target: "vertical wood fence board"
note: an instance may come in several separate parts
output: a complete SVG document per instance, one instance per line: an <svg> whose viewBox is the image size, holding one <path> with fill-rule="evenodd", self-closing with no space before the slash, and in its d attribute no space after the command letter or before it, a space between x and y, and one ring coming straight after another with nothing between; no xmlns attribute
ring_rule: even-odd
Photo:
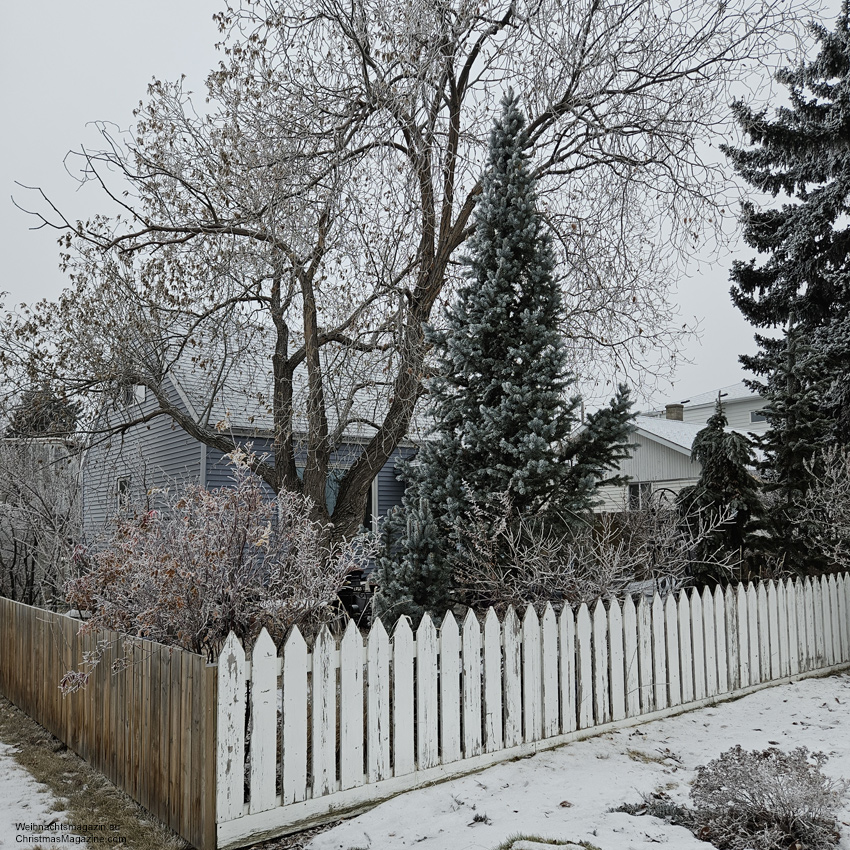
<svg viewBox="0 0 850 850"><path fill-rule="evenodd" d="M646 597L641 594L637 607L636 613L638 637L638 649L641 704L641 713L647 713L655 710L655 682L653 674L651 607Z"/></svg>
<svg viewBox="0 0 850 850"><path fill-rule="evenodd" d="M715 634L717 661L717 688L719 693L725 693L729 691L729 670L726 625L726 596L722 587L718 585L715 589L714 596L714 612Z"/></svg>
<svg viewBox="0 0 850 850"><path fill-rule="evenodd" d="M558 676L558 635L556 617L551 604L547 602L541 622L541 657L542 701L542 737L546 738L557 735L559 731L559 699Z"/></svg>
<svg viewBox="0 0 850 850"><path fill-rule="evenodd" d="M342 790L360 786L364 780L364 726L363 645L362 638L354 620L349 620L341 642L340 653L340 781ZM422 622L425 627L420 627L420 648L429 666L420 672L420 689L424 673L426 685L431 687L430 695L434 704L433 713L423 723L422 716L430 707L430 701L419 696L420 728L428 728L428 720L435 725L431 744L436 754L436 701L437 669L436 636L432 621L426 614ZM424 634L430 626L430 643ZM437 761L435 756L427 765L431 766Z"/></svg>
<svg viewBox="0 0 850 850"><path fill-rule="evenodd" d="M455 619L450 610L444 617L440 631L440 714L441 760L443 764L458 760L461 756L460 701L460 667L459 660L460 644L459 631ZM518 676L521 665L517 663Z"/></svg>
<svg viewBox="0 0 850 850"><path fill-rule="evenodd" d="M576 624L577 690L578 724L579 729L587 728L593 725L593 672L591 628L591 621L588 606L582 601L577 613Z"/></svg>
<svg viewBox="0 0 850 850"><path fill-rule="evenodd" d="M850 660L850 612L848 612L846 582L846 578L843 574L838 576L836 589L838 604L838 615L840 627L840 644L841 650L840 657L842 662Z"/></svg>
<svg viewBox="0 0 850 850"><path fill-rule="evenodd" d="M575 631L575 620L570 604L564 604L559 619L561 711L561 733L573 732L577 727L576 700L576 681L577 677L576 664Z"/></svg>
<svg viewBox="0 0 850 850"><path fill-rule="evenodd" d="M664 620L663 607L660 596L656 590L651 606L652 638L653 672L654 680L654 703L657 710L665 708L669 705L668 680L666 653L665 624Z"/></svg>
<svg viewBox="0 0 850 850"><path fill-rule="evenodd" d="M718 692L717 681L718 677L717 666L717 644L715 630L714 598L710 590L706 587L703 592L702 597L703 628L706 678L706 696L711 697L716 696Z"/></svg>
<svg viewBox="0 0 850 850"><path fill-rule="evenodd" d="M307 646L298 628L293 627L285 642L283 652L281 733L282 795L283 805L303 801L306 797L307 773L307 717L308 695L307 670Z"/></svg>
<svg viewBox="0 0 850 850"><path fill-rule="evenodd" d="M778 614L779 646L779 664L780 676L785 677L789 675L790 671L789 648L788 613L786 593L786 584L780 579L776 585L777 608Z"/></svg>
<svg viewBox="0 0 850 850"><path fill-rule="evenodd" d="M751 683L750 679L749 658L748 602L743 583L739 583L736 588L735 599L736 614L735 619L736 627L735 634L738 647L739 670L738 675L738 686L742 688L748 687Z"/></svg>
<svg viewBox="0 0 850 850"><path fill-rule="evenodd" d="M811 577L806 577L804 584L805 635L806 639L806 655L805 670L809 671L817 667L818 659L817 639L815 634L816 620L816 608L813 583Z"/></svg>
<svg viewBox="0 0 850 850"><path fill-rule="evenodd" d="M335 786L336 744L336 678L333 658L335 643L327 627L323 625L314 644L312 655L312 789L314 798L331 793Z"/></svg>
<svg viewBox="0 0 850 850"><path fill-rule="evenodd" d="M678 606L679 640L681 680L682 703L692 702L694 698L693 661L691 638L691 618L690 605L686 591L681 589L679 596Z"/></svg>
<svg viewBox="0 0 850 850"><path fill-rule="evenodd" d="M387 633L380 619L376 618L371 627L367 643L367 781L375 782L388 778L391 772L390 761L390 679L389 662L390 648Z"/></svg>
<svg viewBox="0 0 850 850"><path fill-rule="evenodd" d="M694 681L694 699L699 700L706 697L706 673L705 640L703 627L702 600L698 591L695 587L690 594L691 630L691 649L693 661Z"/></svg>
<svg viewBox="0 0 850 850"><path fill-rule="evenodd" d="M841 640L841 624L839 619L838 588L835 575L829 575L827 579L832 627L832 651L830 656L832 664L839 663L842 657Z"/></svg>
<svg viewBox="0 0 850 850"><path fill-rule="evenodd" d="M255 643L252 653L251 710L253 724L250 769L249 809L251 813L266 811L276 805L276 783L278 742L277 735L277 649L267 630L263 628Z"/></svg>
<svg viewBox="0 0 850 850"><path fill-rule="evenodd" d="M760 650L760 641L761 637L758 610L757 593L753 583L749 582L747 589L747 616L749 655L750 684L756 684L762 681L762 670L760 662L761 655Z"/></svg>
<svg viewBox="0 0 850 850"><path fill-rule="evenodd" d="M393 637L393 775L399 776L414 772L415 767L414 732L414 678L415 652L412 631L407 617L400 617L395 627Z"/></svg>
<svg viewBox="0 0 850 850"><path fill-rule="evenodd" d="M626 709L628 717L633 717L641 714L640 691L640 682L637 627L637 613L631 595L627 593L623 605L623 631L626 699Z"/></svg>
<svg viewBox="0 0 850 850"><path fill-rule="evenodd" d="M169 648L153 645L151 649L152 653L152 699L157 701L159 720L156 731L157 768L155 782L159 788L169 788L166 798L159 797L157 802L162 804L152 812L163 821L167 823L174 814L179 814L180 806L177 801L180 797L180 781L179 772L172 769L171 749L172 741L180 735L181 731L177 722L172 726L171 673L172 663L180 660L174 658ZM179 691L174 694L174 701L179 708L181 695Z"/></svg>
<svg viewBox="0 0 850 850"><path fill-rule="evenodd" d="M682 702L681 681L681 664L679 652L678 610L674 594L670 593L666 598L664 605L667 666L667 672L669 683L669 703L673 706L678 705Z"/></svg>
<svg viewBox="0 0 850 850"><path fill-rule="evenodd" d="M626 717L626 696L623 623L621 608L616 598L612 597L609 604L608 615L609 653L610 669L611 707L612 720L617 721Z"/></svg>
<svg viewBox="0 0 850 850"><path fill-rule="evenodd" d="M600 598L594 607L592 628L593 654L593 680L595 721L597 725L611 721L611 715L609 681L609 670L607 620L607 613L603 602Z"/></svg>
<svg viewBox="0 0 850 850"><path fill-rule="evenodd" d="M462 707L463 729L463 754L465 758L480 754L482 750L482 695L481 660L481 635L478 621L472 609L468 609L462 625L461 642L462 664Z"/></svg>
<svg viewBox="0 0 850 850"><path fill-rule="evenodd" d="M766 588L767 618L769 641L767 662L771 680L779 678L780 674L780 646L778 612L778 601L774 581L769 581ZM764 588L763 581L759 587Z"/></svg>
<svg viewBox="0 0 850 850"><path fill-rule="evenodd" d="M525 742L540 740L542 736L543 723L542 712L541 649L541 640L539 620L532 606L528 604L522 622L522 665L523 721L523 738Z"/></svg>
<svg viewBox="0 0 850 850"><path fill-rule="evenodd" d="M504 618L503 627L504 667L504 735L506 747L516 746L522 742L521 629L514 607L509 606Z"/></svg>
<svg viewBox="0 0 850 850"><path fill-rule="evenodd" d="M761 681L771 681L771 641L766 587L761 581L758 586L756 595L757 601L758 632L759 648L759 664Z"/></svg>
<svg viewBox="0 0 850 850"><path fill-rule="evenodd" d="M785 582L785 594L787 610L788 634L788 651L789 675L796 675L800 670L801 650L799 628L800 621L798 613L800 608L800 600L797 584L789 578Z"/></svg>
<svg viewBox="0 0 850 850"><path fill-rule="evenodd" d="M495 752L504 748L502 686L502 666L501 627L494 609L490 606L485 617L483 632L484 711L484 747L486 752ZM422 725L420 724L420 736L422 736ZM436 714L436 704L434 710Z"/></svg>
<svg viewBox="0 0 850 850"><path fill-rule="evenodd" d="M242 817L244 800L244 767L245 679L246 675L244 650L232 631L225 642L219 657L218 672L218 717L217 726L219 735L217 757L217 813L219 822Z"/></svg>

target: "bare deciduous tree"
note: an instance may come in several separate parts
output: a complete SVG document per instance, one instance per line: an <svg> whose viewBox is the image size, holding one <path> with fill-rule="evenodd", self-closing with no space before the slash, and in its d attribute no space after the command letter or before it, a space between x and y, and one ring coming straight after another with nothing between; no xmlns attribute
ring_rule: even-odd
<svg viewBox="0 0 850 850"><path fill-rule="evenodd" d="M82 181L100 185L111 208L81 224L46 205L39 214L43 224L59 230L72 285L59 301L5 319L1 360L7 373L47 374L74 393L98 399L131 382L152 391L158 406L143 417L168 416L201 442L230 452L235 443L218 425L221 404L259 404L275 440L273 463L255 459L254 471L276 491L304 492L314 503L316 517L327 522L326 481L333 452L355 431L363 447L341 481L333 518L336 535L349 536L359 526L369 483L409 429L428 364L422 325L437 320L470 229L487 135L507 85L522 93L539 193L559 249L567 307L564 329L573 346L573 369L587 378L631 368L652 375L675 352L682 332L668 298L679 260L702 230L716 222L720 172L702 153L724 119L731 85L768 59L808 11L807 0L733 0L715 5L698 0L450 0L356 0L346 4L331 0L244 0L218 14L225 53L199 112L180 83L154 83L133 132L122 135L103 125L104 150L82 152ZM191 416L168 400L163 381L178 362L191 367L207 401ZM295 463L300 451L307 457L302 481Z"/></svg>

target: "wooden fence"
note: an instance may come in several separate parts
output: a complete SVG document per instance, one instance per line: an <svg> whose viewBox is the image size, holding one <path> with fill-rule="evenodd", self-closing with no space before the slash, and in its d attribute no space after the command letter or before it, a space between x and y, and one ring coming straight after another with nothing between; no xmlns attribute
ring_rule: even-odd
<svg viewBox="0 0 850 850"><path fill-rule="evenodd" d="M376 620L365 643L351 622L339 644L325 628L310 651L297 629L289 635L280 657L269 635L263 633L248 658L231 633L218 663L217 846L237 847L357 811L393 794L613 728L673 714L783 681L846 666L850 659L850 577L844 576L684 592L674 596L602 601L557 613L548 605L540 619L531 607L519 618L511 608L501 622L491 609L481 623L470 611L460 626L449 612L438 627L426 616L414 634L405 619L398 623L391 638L381 622Z"/></svg>
<svg viewBox="0 0 850 850"><path fill-rule="evenodd" d="M217 671L201 656L146 641L133 641L127 656L131 663L112 673L112 661L125 657L123 640L115 633L101 632L87 636L78 635L80 621L0 597L0 692L169 826L200 850L215 849L215 766ZM104 655L86 688L64 697L58 686L64 672L84 666L86 653L94 652L102 641Z"/></svg>
<svg viewBox="0 0 850 850"><path fill-rule="evenodd" d="M124 644L113 632L79 637L77 620L0 598L0 691L200 850L237 847L361 810L396 793L611 729L677 713L797 677L818 674L850 664L850 577L844 575L648 597L602 600L577 610L508 612L501 622L490 609L482 623L469 612L460 625L449 612L438 627L426 616L414 634L406 620L398 622L391 637L378 619L365 640L351 622L339 643L324 628L310 650L297 629L290 634L280 655L267 633L262 633L249 658L231 634L215 667L200 656L147 642L132 642L129 664L112 673L111 662L124 654ZM78 668L102 640L108 648L86 689L63 698L57 684L65 670Z"/></svg>

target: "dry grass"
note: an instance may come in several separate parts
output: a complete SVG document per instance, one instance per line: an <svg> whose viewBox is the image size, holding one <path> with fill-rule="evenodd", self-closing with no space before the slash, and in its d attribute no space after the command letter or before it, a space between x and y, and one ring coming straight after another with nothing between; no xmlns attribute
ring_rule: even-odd
<svg viewBox="0 0 850 850"><path fill-rule="evenodd" d="M190 846L171 831L43 728L4 698L0 696L0 740L15 748L14 758L38 781L46 785L58 799L60 807L68 812L68 822L87 825L110 824L117 826L117 830L108 834L127 838L124 846L138 850L183 850Z"/></svg>

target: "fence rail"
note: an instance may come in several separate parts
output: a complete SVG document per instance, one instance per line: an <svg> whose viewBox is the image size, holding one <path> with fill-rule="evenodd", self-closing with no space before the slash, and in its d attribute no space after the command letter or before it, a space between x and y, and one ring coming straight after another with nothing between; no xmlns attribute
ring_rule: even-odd
<svg viewBox="0 0 850 850"><path fill-rule="evenodd" d="M215 850L215 765L217 673L201 656L146 641L128 643L128 665L113 673L112 662L125 657L125 642L115 633L104 631L80 637L80 621L0 597L0 692L198 849ZM58 686L64 672L82 667L86 654L95 652L101 644L105 653L86 688L63 697Z"/></svg>
<svg viewBox="0 0 850 850"><path fill-rule="evenodd" d="M340 816L402 791L624 724L681 711L793 677L826 670L850 663L850 578L844 575L814 580L770 582L660 596L605 600L556 613L549 604L540 618L530 606L520 616L511 608L501 622L491 608L482 623L469 611L460 625L449 612L438 626L426 615L414 634L406 619L399 620L391 636L377 619L365 641L351 622L339 643L323 628L310 651L297 629L290 634L279 657L270 636L261 634L248 659L236 638L230 635L218 663L217 846L235 847Z"/></svg>

